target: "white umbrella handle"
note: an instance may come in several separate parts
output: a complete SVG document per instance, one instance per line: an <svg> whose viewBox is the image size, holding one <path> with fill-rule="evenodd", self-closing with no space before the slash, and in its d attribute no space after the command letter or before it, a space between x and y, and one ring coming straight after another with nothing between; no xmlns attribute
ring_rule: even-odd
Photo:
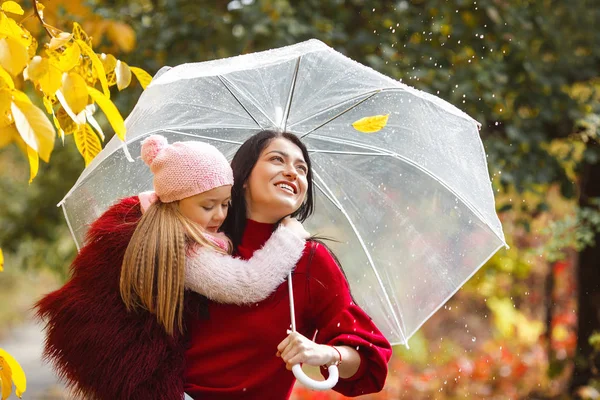
<svg viewBox="0 0 600 400"><path fill-rule="evenodd" d="M331 365L328 367L329 375L328 379L324 381L317 381L307 376L302 369L300 363L292 366L292 371L297 380L307 387L314 390L327 390L332 388L337 384L339 377L338 369L336 365ZM295 315L292 280L292 273L290 272L288 276L288 283L290 304L291 322L291 331L296 333Z"/></svg>
<svg viewBox="0 0 600 400"><path fill-rule="evenodd" d="M311 378L306 375L302 369L301 365L297 364L292 367L292 371L294 375L302 384L310 389L317 390L327 390L333 388L337 384L339 376L338 369L336 365L331 365L328 367L329 375L328 379L324 381L318 381Z"/></svg>

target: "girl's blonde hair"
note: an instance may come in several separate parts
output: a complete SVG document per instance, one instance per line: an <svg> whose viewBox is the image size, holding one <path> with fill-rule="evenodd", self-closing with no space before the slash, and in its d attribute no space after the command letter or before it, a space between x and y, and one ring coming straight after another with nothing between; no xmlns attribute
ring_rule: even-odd
<svg viewBox="0 0 600 400"><path fill-rule="evenodd" d="M186 245L194 243L211 248L226 255L226 251L207 239L202 228L184 216L180 211L178 202L163 203L157 200L143 214L127 247L123 260L120 281L120 291L122 299L129 311L134 311L140 308L153 313L169 335L173 335L175 331L175 322L181 332L183 323L184 279L185 273Z"/></svg>

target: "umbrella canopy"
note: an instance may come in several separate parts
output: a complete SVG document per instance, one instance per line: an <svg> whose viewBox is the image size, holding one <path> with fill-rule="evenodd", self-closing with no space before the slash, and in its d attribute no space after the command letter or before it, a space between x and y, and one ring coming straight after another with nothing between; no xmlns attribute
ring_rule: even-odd
<svg viewBox="0 0 600 400"><path fill-rule="evenodd" d="M81 246L88 225L117 200L152 188L152 174L139 157L141 141L150 134L161 133L170 141L203 140L216 146L230 159L247 138L263 129L284 130L298 135L308 147L313 165L316 191L316 212L307 222L308 231L337 239L331 245L341 261L357 303L367 312L392 344L405 344L412 334L472 276L505 242L501 225L495 211L494 200L478 123L449 103L396 81L350 59L315 39L287 47L225 59L163 68L155 77L126 121L128 150L136 161L130 163L117 138L113 138L84 171L72 189L60 204L76 242ZM357 130L351 125L357 120L375 115L388 115L387 125L376 133L366 133Z"/></svg>

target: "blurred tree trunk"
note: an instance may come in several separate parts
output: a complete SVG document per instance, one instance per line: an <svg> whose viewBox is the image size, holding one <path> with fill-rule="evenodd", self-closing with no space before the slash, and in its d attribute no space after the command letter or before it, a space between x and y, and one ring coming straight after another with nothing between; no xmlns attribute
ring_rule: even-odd
<svg viewBox="0 0 600 400"><path fill-rule="evenodd" d="M580 254L578 266L578 329L577 358L588 360L592 350L588 340L594 330L600 330L600 234L596 234L595 240L596 246L588 247ZM600 196L600 163L586 165L583 170L580 203L580 207L589 206L588 199ZM589 382L592 377L592 366L577 364L571 386L574 389Z"/></svg>

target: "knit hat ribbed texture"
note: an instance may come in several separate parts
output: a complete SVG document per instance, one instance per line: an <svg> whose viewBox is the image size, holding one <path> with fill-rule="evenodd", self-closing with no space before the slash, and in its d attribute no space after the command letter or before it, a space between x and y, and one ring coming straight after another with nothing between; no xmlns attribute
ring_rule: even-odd
<svg viewBox="0 0 600 400"><path fill-rule="evenodd" d="M165 137L158 135L151 135L143 141L141 147L141 158L150 168L154 176L153 183L156 194L163 203L167 203L193 196L224 185L233 185L233 172L224 155L212 145L202 142L196 141L176 142L170 145Z"/></svg>

